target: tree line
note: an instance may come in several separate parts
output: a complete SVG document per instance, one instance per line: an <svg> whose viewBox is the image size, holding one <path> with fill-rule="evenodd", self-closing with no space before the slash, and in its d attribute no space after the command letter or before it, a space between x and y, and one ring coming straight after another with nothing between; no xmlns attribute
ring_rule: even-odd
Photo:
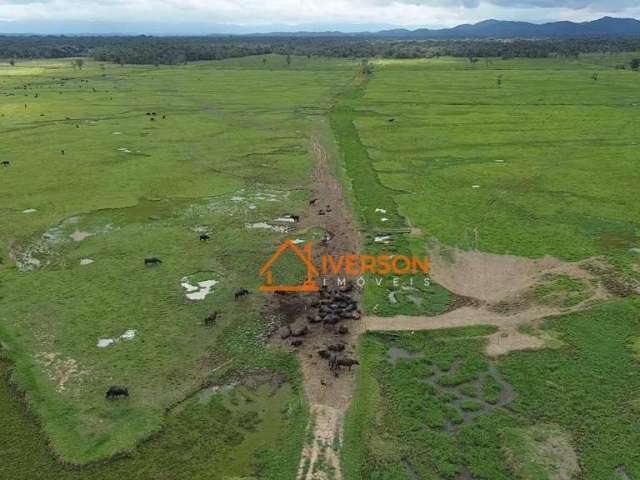
<svg viewBox="0 0 640 480"><path fill-rule="evenodd" d="M487 57L510 58L519 57L536 58L559 57L576 57L582 53L610 53L640 51L640 38L602 38L519 40L388 40L341 37L242 37L221 36L201 37L155 37L145 36L125 37L121 36L107 37L29 36L0 36L0 58L11 59L62 58L85 56L92 57L98 61L125 64L178 64L192 61L215 60L253 55L271 54L317 56L345 58L428 58L442 56L464 57L472 59Z"/></svg>

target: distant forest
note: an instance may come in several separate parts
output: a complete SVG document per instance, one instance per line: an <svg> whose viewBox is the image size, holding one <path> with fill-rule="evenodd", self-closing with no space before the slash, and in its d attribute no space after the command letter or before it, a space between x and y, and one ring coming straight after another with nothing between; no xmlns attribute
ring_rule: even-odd
<svg viewBox="0 0 640 480"><path fill-rule="evenodd" d="M215 60L252 55L278 54L348 58L426 58L442 56L467 57L471 59L485 57L498 57L507 58L518 57L541 58L557 56L566 57L575 57L582 53L607 53L640 51L640 38L604 38L513 40L414 40L408 41L346 38L340 37L159 37L140 36L130 37L12 36L0 36L0 59L62 58L84 56L91 57L98 61L126 64L179 64L192 61Z"/></svg>

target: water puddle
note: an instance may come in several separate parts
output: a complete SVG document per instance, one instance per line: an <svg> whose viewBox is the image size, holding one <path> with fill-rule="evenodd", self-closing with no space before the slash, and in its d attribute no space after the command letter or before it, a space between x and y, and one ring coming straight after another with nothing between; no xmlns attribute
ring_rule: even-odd
<svg viewBox="0 0 640 480"><path fill-rule="evenodd" d="M411 352L402 348L396 347L390 347L387 353L387 356L390 362L395 366L398 361L404 359L409 360L419 358L423 358L424 354L420 352Z"/></svg>
<svg viewBox="0 0 640 480"><path fill-rule="evenodd" d="M286 233L288 230L286 226L282 225L272 225L268 223L264 222L256 222L252 223L246 223L244 228L253 229L265 229L273 231L280 233Z"/></svg>
<svg viewBox="0 0 640 480"><path fill-rule="evenodd" d="M84 231L76 230L71 234L68 236L75 242L80 242L93 235L95 235L94 234Z"/></svg>
<svg viewBox="0 0 640 480"><path fill-rule="evenodd" d="M137 335L137 331L132 329L128 329L123 334L116 338L102 338L98 339L97 344L97 348L106 348L112 345L114 345L122 341L129 341L134 339Z"/></svg>
<svg viewBox="0 0 640 480"><path fill-rule="evenodd" d="M210 294L211 294L214 286L220 282L212 279L197 281L191 280L189 276L181 278L181 285L186 291L185 296L190 300L198 301L203 300Z"/></svg>

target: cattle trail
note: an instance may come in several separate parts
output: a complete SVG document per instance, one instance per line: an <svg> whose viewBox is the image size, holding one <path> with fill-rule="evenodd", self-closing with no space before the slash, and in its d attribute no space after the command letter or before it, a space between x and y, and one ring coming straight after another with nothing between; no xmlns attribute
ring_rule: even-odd
<svg viewBox="0 0 640 480"><path fill-rule="evenodd" d="M342 320L339 326L348 327L348 332L340 334L336 325L315 325L298 350L303 375L305 396L310 405L311 415L297 476L298 480L340 480L342 476L340 466L340 446L342 442L342 421L352 396L356 368L352 369L341 368L337 377L329 370L328 362L317 354L331 344L345 344L344 354L355 358L356 340L362 329L360 320ZM324 254L344 255L358 252L360 241L350 210L345 201L341 185L334 170L337 166L329 159L329 155L317 134L310 139L310 149L317 161L309 189L311 194L307 212L300 219L300 228L322 228L328 235L327 240L314 247L315 261ZM294 321L306 325L308 321L306 317L307 311ZM348 295L358 302L359 293L355 290ZM328 125L322 130L330 132Z"/></svg>

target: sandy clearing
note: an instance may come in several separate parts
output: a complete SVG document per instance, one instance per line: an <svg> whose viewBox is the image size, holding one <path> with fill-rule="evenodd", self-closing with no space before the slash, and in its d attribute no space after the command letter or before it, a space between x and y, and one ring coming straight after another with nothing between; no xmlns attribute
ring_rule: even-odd
<svg viewBox="0 0 640 480"><path fill-rule="evenodd" d="M323 404L312 404L311 409L311 423L308 427L313 429L312 441L305 444L297 476L298 480L342 480L341 470L334 467L339 465L339 457L338 450L333 447L341 443L341 438L336 439L336 435L340 435L343 411Z"/></svg>
<svg viewBox="0 0 640 480"><path fill-rule="evenodd" d="M480 325L492 325L498 327L498 331L488 337L486 352L488 356L499 356L515 350L538 349L548 345L545 338L521 332L518 327L525 325L538 325L543 318L584 310L596 301L610 298L611 294L598 282L595 276L579 264L566 262L548 256L536 259L471 251L463 251L436 245L431 256L431 276L434 281L456 294L474 299L477 305L467 306L436 316L400 316L388 317L367 316L363 319L365 331L410 331L431 330ZM529 293L546 275L567 275L584 281L590 290L590 298L572 307L562 308L557 306L532 303ZM510 312L501 312L495 305L502 302L514 303L517 307Z"/></svg>
<svg viewBox="0 0 640 480"><path fill-rule="evenodd" d="M549 256L538 259L473 251L465 251L436 244L430 255L431 276L436 283L459 295L473 298L488 303L495 303L515 297L523 293L539 282L544 275L553 274L564 274L581 280L590 280L596 278L592 274L581 268L579 264L565 262Z"/></svg>

